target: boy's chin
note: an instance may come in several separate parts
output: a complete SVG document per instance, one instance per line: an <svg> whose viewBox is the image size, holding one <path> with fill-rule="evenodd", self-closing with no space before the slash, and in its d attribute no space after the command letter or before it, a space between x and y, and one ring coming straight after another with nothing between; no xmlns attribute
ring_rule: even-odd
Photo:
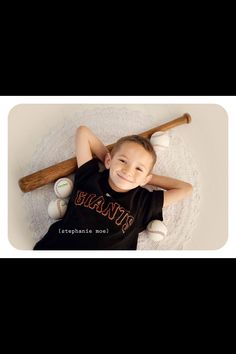
<svg viewBox="0 0 236 354"><path fill-rule="evenodd" d="M130 190L131 189L133 188L129 188L122 184L116 183L115 182L110 180L109 182L110 186L114 191L119 192L126 192Z"/></svg>
<svg viewBox="0 0 236 354"><path fill-rule="evenodd" d="M119 181L115 181L111 179L109 179L109 183L112 189L118 192L126 192L131 190L137 187L137 185L134 185L129 183L125 184L127 183L120 183Z"/></svg>

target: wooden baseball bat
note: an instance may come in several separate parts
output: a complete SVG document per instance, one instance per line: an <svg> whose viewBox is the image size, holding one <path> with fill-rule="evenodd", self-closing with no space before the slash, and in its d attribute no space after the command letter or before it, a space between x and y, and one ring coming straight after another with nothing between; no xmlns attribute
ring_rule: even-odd
<svg viewBox="0 0 236 354"><path fill-rule="evenodd" d="M49 183L53 182L62 177L64 177L76 171L77 166L77 162L76 157L68 159L54 165L41 170L27 176L21 178L18 183L20 188L23 192L28 192L45 185ZM186 113L181 116L164 124L139 134L139 135L146 138L150 138L155 132L160 131L165 131L177 126L191 122L191 118L190 114ZM109 152L115 144L111 144L107 146Z"/></svg>

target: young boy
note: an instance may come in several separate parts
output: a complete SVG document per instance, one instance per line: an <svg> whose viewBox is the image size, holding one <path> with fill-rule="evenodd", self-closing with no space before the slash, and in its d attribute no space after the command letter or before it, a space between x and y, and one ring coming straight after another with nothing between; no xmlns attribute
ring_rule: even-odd
<svg viewBox="0 0 236 354"><path fill-rule="evenodd" d="M76 155L78 168L75 174L74 185L65 216L59 221L51 225L46 235L35 245L34 250L135 250L137 246L138 234L145 229L150 221L156 219L163 220L162 208L180 200L192 193L192 186L188 183L172 178L151 174L152 169L156 161L156 154L149 140L136 135L120 138L110 153L104 145L87 126L80 126L76 133ZM142 187L147 184L158 186L164 190L150 192Z"/></svg>

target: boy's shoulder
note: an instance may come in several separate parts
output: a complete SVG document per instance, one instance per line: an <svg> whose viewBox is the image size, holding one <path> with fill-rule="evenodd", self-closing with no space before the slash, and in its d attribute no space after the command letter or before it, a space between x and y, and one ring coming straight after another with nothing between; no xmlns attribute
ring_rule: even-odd
<svg viewBox="0 0 236 354"><path fill-rule="evenodd" d="M157 189L156 189L151 186L146 186L144 187L140 187L140 194L142 199L147 203L148 203L147 205L154 203L158 202L158 204L160 203L163 207L164 201L164 190L159 188Z"/></svg>
<svg viewBox="0 0 236 354"><path fill-rule="evenodd" d="M101 161L97 158L95 157L82 164L81 166L77 167L76 172L80 172L87 169L93 169L91 168L98 169L99 171L100 167L100 164L103 165Z"/></svg>
<svg viewBox="0 0 236 354"><path fill-rule="evenodd" d="M106 169L103 163L97 158L92 158L92 159L86 162L82 165L76 169L75 174L75 180L79 180L89 178L93 176L98 175L104 171Z"/></svg>

